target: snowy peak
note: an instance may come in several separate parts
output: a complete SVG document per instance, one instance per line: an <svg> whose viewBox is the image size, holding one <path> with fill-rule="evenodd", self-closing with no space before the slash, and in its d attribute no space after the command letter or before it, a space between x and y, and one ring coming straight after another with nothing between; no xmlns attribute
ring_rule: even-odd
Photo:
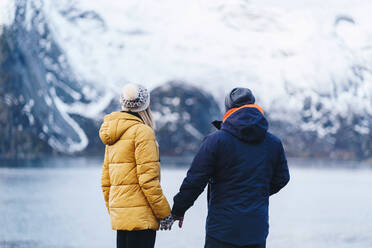
<svg viewBox="0 0 372 248"><path fill-rule="evenodd" d="M19 103L24 106L22 111L28 118L28 123L23 123L24 127L36 125L40 127L36 136L45 141L58 152L71 153L84 150L88 144L88 137L76 121L70 115L77 114L90 118L95 117L111 102L111 93L101 92L85 81L80 81L75 72L71 67L61 47L56 40L44 11L44 3L40 1L16 1L14 22L9 26L5 27L3 34L8 51L8 63L4 63L5 69L10 70L10 76L4 84L17 85L13 92L9 92L8 98L18 97Z"/></svg>
<svg viewBox="0 0 372 248"><path fill-rule="evenodd" d="M118 90L127 82L140 83L166 96L161 87L166 82L176 79L187 82L220 99L233 87L241 86L251 88L259 104L266 110L276 132L281 134L295 155L304 153L310 156L324 152L329 155L334 151L347 157L371 157L372 103L372 31L370 27L372 2L368 0L293 1L260 0L204 1L177 1L172 0L123 2L118 1L66 0L8 0L6 5L10 8L4 26L2 36L7 48L7 63L0 63L4 71L10 71L12 76L7 84L19 85L6 93L6 103L18 101L23 114L29 120L22 127L33 126L33 133L57 151L65 153L74 153L84 151L95 142L87 128L96 126L103 113L115 107ZM205 134L202 125L188 122L186 107L178 109L175 105L179 100L175 94L167 100L158 99L155 115L158 121L159 131L176 126L195 138ZM297 133L297 141L285 137ZM294 145L299 142L304 142L301 151ZM173 89L177 92L178 86L171 83ZM189 88L182 83L185 93ZM213 102L221 106L223 101Z"/></svg>

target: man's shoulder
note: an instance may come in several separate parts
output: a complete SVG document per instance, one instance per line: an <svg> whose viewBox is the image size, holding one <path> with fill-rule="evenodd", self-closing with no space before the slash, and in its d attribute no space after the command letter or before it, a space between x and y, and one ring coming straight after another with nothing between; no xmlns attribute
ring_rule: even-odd
<svg viewBox="0 0 372 248"><path fill-rule="evenodd" d="M269 132L267 132L266 137L266 139L270 141L272 143L279 146L280 145L281 147L282 143L281 140L275 135L273 133Z"/></svg>
<svg viewBox="0 0 372 248"><path fill-rule="evenodd" d="M217 130L215 131L214 131L206 136L205 139L219 139L230 136L224 131L222 130Z"/></svg>
<svg viewBox="0 0 372 248"><path fill-rule="evenodd" d="M204 142L213 143L217 143L224 140L225 138L226 140L226 132L225 132L221 130L217 130L209 134L204 138Z"/></svg>

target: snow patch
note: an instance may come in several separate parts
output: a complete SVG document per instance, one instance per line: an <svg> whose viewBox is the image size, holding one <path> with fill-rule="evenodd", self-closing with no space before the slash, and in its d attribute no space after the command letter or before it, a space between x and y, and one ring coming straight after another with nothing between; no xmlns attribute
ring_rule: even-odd
<svg viewBox="0 0 372 248"><path fill-rule="evenodd" d="M35 123L35 119L31 111L32 111L32 109L35 103L33 99L30 99L27 104L26 103L22 109L23 112L27 115L29 122L29 123L31 126Z"/></svg>
<svg viewBox="0 0 372 248"><path fill-rule="evenodd" d="M66 110L67 106L57 95L55 91L55 88L50 88L50 92L54 100L54 102L57 108L62 116L68 124L72 127L79 137L79 141L74 141L71 139L67 139L67 144L63 143L61 143L58 139L53 136L49 138L48 143L54 148L60 151L63 151L68 153L72 153L84 150L88 144L88 139L85 133L81 128L68 114Z"/></svg>
<svg viewBox="0 0 372 248"><path fill-rule="evenodd" d="M202 140L204 137L204 135L198 131L195 127L188 123L184 125L185 130L194 137L199 140Z"/></svg>

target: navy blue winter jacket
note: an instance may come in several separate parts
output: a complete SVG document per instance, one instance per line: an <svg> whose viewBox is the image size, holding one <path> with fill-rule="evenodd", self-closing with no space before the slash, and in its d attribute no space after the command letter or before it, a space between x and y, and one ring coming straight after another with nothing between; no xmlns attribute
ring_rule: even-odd
<svg viewBox="0 0 372 248"><path fill-rule="evenodd" d="M269 196L276 193L288 183L290 177L285 154L281 141L275 136L268 132L268 123L265 117L255 105L234 110L222 124L221 129L206 137L190 168L187 173L179 192L174 198L173 214L177 216L183 216L187 209L189 209L208 183L210 187L208 197L208 216L206 226L206 234L218 240L239 246L265 243L269 230L268 218Z"/></svg>

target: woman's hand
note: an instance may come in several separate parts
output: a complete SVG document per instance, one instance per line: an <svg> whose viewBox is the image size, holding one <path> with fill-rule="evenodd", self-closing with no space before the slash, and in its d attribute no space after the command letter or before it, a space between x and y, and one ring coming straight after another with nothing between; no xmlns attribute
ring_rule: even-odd
<svg viewBox="0 0 372 248"><path fill-rule="evenodd" d="M160 220L160 230L171 230L172 226L173 225L175 221L179 221L178 225L180 229L181 227L182 229L183 221L184 217L180 217L170 214L168 217L162 220Z"/></svg>
<svg viewBox="0 0 372 248"><path fill-rule="evenodd" d="M175 220L174 221L173 217L171 213L167 218L160 220L160 230L171 230L173 224Z"/></svg>

